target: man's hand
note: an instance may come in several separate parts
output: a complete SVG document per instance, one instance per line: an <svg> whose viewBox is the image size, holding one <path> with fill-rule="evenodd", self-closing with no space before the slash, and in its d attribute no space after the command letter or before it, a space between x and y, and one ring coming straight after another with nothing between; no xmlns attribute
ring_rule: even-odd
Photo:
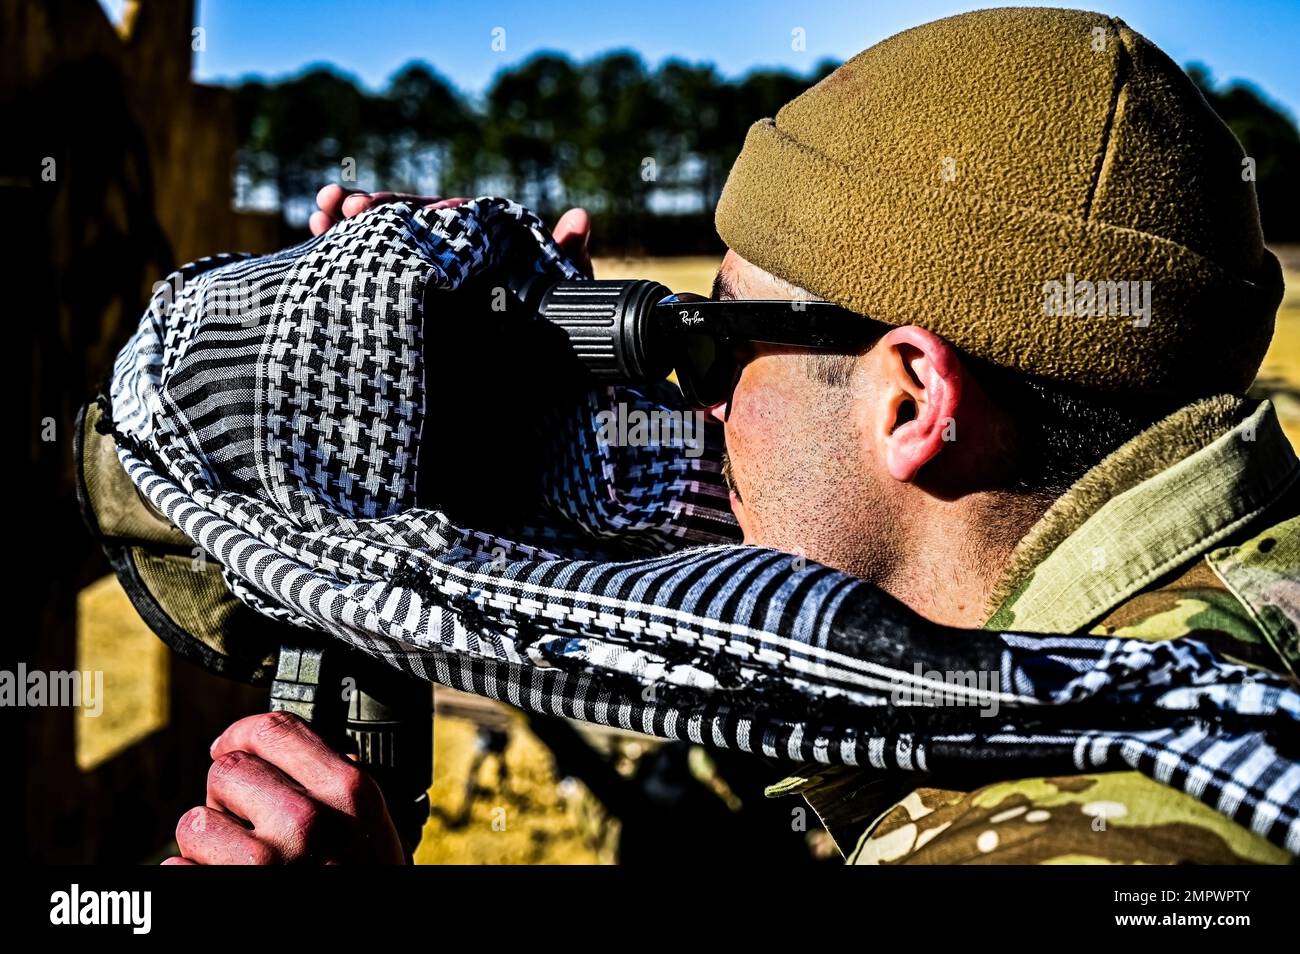
<svg viewBox="0 0 1300 954"><path fill-rule="evenodd" d="M395 201L403 201L415 203L427 208L451 208L469 201L464 197L444 198L387 192L368 193L356 190L347 190L336 184L332 184L320 189L316 198L318 209L309 219L309 228L313 235L320 235L342 219L355 217L373 206Z"/></svg>
<svg viewBox="0 0 1300 954"><path fill-rule="evenodd" d="M333 750L297 716L279 711L247 717L231 725L211 746L213 763L207 778L207 806L193 808L181 817L175 833L182 856L167 859L163 864L404 863L405 855L377 784L358 765Z"/></svg>
<svg viewBox="0 0 1300 954"><path fill-rule="evenodd" d="M309 221L309 227L313 235L320 235L343 219L353 217L376 205L394 201L406 201L420 204L428 208L451 208L468 201L466 197L443 198L386 192L367 193L355 190L346 190L335 183L322 188L317 196L318 211L312 214ZM588 248L591 226L589 214L583 208L573 208L564 213L556 224L552 233L555 240L565 252L589 277L593 273Z"/></svg>

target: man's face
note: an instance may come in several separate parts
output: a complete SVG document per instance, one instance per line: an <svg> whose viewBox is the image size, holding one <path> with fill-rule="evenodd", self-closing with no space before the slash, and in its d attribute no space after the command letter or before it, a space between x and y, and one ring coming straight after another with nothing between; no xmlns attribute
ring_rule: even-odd
<svg viewBox="0 0 1300 954"><path fill-rule="evenodd" d="M871 389L871 352L851 362L852 381L846 386L823 382L813 373L818 354L805 349L783 346L751 345L730 405L716 405L710 412L725 423L728 483L732 490L732 506L748 543L794 552L866 579L876 579L891 558L891 516L897 503L896 485L877 458L869 432L874 425L870 403L861 399ZM718 298L793 299L791 288L729 250L722 263L714 291Z"/></svg>

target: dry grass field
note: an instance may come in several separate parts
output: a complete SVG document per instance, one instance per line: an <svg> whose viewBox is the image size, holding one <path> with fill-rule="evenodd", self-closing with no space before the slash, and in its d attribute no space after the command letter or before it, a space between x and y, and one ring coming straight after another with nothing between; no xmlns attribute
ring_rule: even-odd
<svg viewBox="0 0 1300 954"><path fill-rule="evenodd" d="M1289 439L1294 447L1300 448L1300 246L1282 246L1274 250L1282 263L1286 278L1286 291L1278 317L1273 340L1261 368L1254 391L1274 401Z"/></svg>
<svg viewBox="0 0 1300 954"><path fill-rule="evenodd" d="M431 792L433 810L417 860L423 863L597 863L613 861L612 843L617 829L579 782L558 779L548 752L528 730L522 717L501 707L457 703L456 694L439 690L439 714L435 730L436 776ZM106 578L83 592L79 607L79 668L105 671L105 693L109 703L100 719L80 718L77 755L82 766L92 765L166 722L167 652L134 612L114 579ZM1291 441L1300 447L1300 247L1278 249L1287 271L1288 289L1273 343L1256 386L1257 393L1275 400ZM644 260L607 260L596 263L601 277L649 277L660 281L677 291L708 292L718 261L712 257ZM494 758L480 767L477 793L466 808L466 780L474 758L478 725L486 720L506 727L510 737L504 755L507 772L503 783ZM195 739L195 745L207 745L208 739Z"/></svg>

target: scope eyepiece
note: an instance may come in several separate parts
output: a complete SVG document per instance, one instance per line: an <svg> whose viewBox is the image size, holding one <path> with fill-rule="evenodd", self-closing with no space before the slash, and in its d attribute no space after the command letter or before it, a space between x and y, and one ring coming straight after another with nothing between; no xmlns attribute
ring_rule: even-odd
<svg viewBox="0 0 1300 954"><path fill-rule="evenodd" d="M653 307L673 292L658 282L642 279L569 281L555 282L543 275L533 275L513 289L526 311L546 320L564 331L577 359L596 379L607 382L648 383L663 380L673 368L666 332L654 318Z"/></svg>

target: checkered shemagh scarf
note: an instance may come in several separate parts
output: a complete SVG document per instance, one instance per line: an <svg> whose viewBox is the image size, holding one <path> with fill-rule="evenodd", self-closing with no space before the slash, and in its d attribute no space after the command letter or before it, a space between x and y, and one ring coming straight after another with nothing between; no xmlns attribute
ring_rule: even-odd
<svg viewBox="0 0 1300 954"><path fill-rule="evenodd" d="M265 257L220 256L192 263L170 277L117 360L111 387L112 427L121 461L142 495L222 566L231 590L261 613L329 634L420 677L535 711L785 759L921 772L999 758L1018 776L1133 769L1187 793L1300 856L1300 766L1294 754L1300 695L1282 681L1224 661L1190 637L1161 642L957 631L927 623L869 584L777 551L740 546L720 474L720 435L709 430L704 454L688 454L682 431L618 447L596 423L611 409L663 410L672 397L655 389L607 388L590 393L554 427L542 513L508 535L455 526L441 510L415 504L417 450L426 418L422 331L451 316L423 312L425 287L450 290L510 257L562 279L580 277L531 212L509 201L485 197L456 208L427 212L402 203L377 207L297 247ZM473 467L449 454L448 466Z"/></svg>

